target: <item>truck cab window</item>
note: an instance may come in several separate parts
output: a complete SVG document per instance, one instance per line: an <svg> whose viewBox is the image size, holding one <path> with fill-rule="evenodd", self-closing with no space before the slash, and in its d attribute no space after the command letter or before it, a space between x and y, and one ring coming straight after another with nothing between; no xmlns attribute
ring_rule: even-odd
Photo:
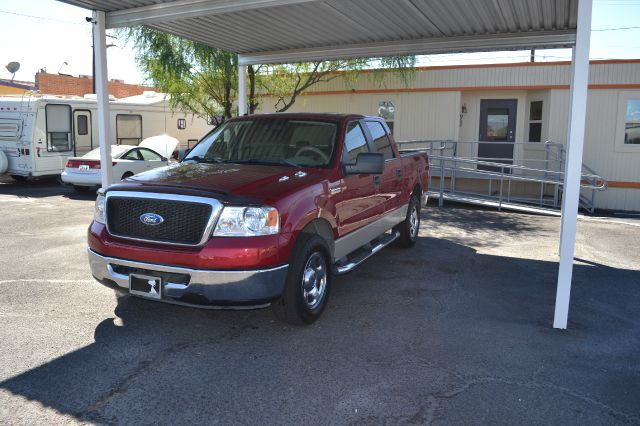
<svg viewBox="0 0 640 426"><path fill-rule="evenodd" d="M366 140L366 138L358 122L349 123L345 137L345 151L348 156L348 163L354 163L359 153L370 152Z"/></svg>
<svg viewBox="0 0 640 426"><path fill-rule="evenodd" d="M385 160L392 159L394 158L394 154L391 146L389 138L384 128L380 122L372 121L367 121L367 127L371 133L374 145L376 152L384 155Z"/></svg>
<svg viewBox="0 0 640 426"><path fill-rule="evenodd" d="M72 150L72 145L71 130L72 126L71 115L71 106L62 104L49 104L45 106L47 141L47 151L52 152L64 152Z"/></svg>

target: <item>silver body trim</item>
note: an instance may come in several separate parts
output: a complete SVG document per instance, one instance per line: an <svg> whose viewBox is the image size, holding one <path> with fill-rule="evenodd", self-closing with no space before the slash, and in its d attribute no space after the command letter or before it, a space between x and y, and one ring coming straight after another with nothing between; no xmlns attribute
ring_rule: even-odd
<svg viewBox="0 0 640 426"><path fill-rule="evenodd" d="M337 275L341 275L350 272L372 256L390 244L397 239L401 235L397 231L384 238L381 238L379 242L374 246L369 249L368 252L356 259L351 260L343 264L337 265L334 269L334 273Z"/></svg>
<svg viewBox="0 0 640 426"><path fill-rule="evenodd" d="M113 233L109 227L108 208L105 209L105 223L109 234L121 238L135 241L155 243L168 244L176 246L198 247L204 245L210 238L223 207L222 203L215 199L211 198L171 194L127 191L111 191L106 193L106 201L105 206L108 206L108 202L110 198L123 198L146 199L158 200L175 201L198 204L205 204L212 207L211 214L200 241L196 244L187 244L137 238L119 234Z"/></svg>
<svg viewBox="0 0 640 426"><path fill-rule="evenodd" d="M334 262L346 256L350 253L363 246L395 226L405 220L408 208L407 204L387 214L381 218L371 223L340 238L335 241L334 258Z"/></svg>

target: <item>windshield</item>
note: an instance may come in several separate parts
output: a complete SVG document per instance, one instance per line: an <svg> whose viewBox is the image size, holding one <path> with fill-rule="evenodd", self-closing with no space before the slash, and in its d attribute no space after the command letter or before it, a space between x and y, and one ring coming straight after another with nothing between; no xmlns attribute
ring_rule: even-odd
<svg viewBox="0 0 640 426"><path fill-rule="evenodd" d="M300 120L294 119L282 119L270 117L227 122L203 139L186 157L183 161L273 164L306 167L324 167L330 164L336 141L337 125L331 122Z"/></svg>

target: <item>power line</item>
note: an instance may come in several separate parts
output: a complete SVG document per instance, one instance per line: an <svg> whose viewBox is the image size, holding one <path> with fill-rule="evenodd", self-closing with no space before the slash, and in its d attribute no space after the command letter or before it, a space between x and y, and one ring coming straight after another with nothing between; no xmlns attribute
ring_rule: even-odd
<svg viewBox="0 0 640 426"><path fill-rule="evenodd" d="M54 22L69 24L86 26L86 23L83 23L63 20L38 16L31 15L14 12L8 11L0 10L0 13L8 14L12 15L37 19Z"/></svg>
<svg viewBox="0 0 640 426"><path fill-rule="evenodd" d="M593 32L608 31L630 30L636 29L640 29L640 26L633 26L629 27L624 27L610 28L598 29L594 29L592 30Z"/></svg>

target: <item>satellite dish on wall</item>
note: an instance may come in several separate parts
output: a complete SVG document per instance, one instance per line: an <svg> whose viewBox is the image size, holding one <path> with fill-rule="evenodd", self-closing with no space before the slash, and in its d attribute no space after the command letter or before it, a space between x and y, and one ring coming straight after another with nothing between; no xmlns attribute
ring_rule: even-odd
<svg viewBox="0 0 640 426"><path fill-rule="evenodd" d="M15 75L15 73L19 70L20 66L20 63L18 62L11 62L6 65L6 69L11 73L12 73L12 80L14 79Z"/></svg>

